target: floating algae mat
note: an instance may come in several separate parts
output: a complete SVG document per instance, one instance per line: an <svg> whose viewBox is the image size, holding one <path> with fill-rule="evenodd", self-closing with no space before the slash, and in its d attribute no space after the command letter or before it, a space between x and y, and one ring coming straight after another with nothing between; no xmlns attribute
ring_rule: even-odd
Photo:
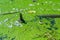
<svg viewBox="0 0 60 40"><path fill-rule="evenodd" d="M60 0L0 0L0 40L60 40Z"/></svg>

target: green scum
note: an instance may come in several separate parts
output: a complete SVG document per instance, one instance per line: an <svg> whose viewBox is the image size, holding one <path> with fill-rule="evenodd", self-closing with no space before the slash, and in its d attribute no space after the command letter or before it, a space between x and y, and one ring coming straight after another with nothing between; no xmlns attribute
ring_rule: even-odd
<svg viewBox="0 0 60 40"><path fill-rule="evenodd" d="M60 40L60 30L59 32L60 28L60 18L51 18L47 16L43 17L40 16L45 15L59 15L60 13L60 0L0 0L0 40Z"/></svg>

